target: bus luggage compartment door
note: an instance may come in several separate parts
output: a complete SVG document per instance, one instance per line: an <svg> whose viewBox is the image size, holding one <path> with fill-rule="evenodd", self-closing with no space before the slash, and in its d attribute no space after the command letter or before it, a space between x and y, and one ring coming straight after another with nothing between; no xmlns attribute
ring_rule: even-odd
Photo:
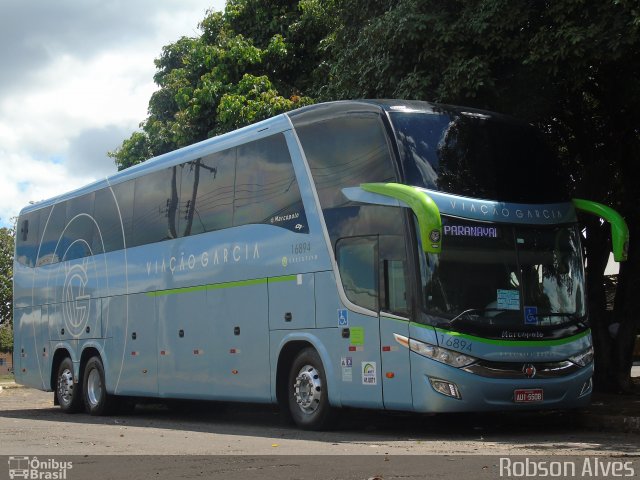
<svg viewBox="0 0 640 480"><path fill-rule="evenodd" d="M269 299L269 330L315 328L314 274L298 274L281 277L276 277L268 279Z"/></svg>

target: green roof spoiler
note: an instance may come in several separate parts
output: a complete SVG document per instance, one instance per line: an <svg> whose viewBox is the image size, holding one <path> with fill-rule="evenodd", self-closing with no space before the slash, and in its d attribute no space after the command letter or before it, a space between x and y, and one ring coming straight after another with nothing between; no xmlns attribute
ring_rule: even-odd
<svg viewBox="0 0 640 480"><path fill-rule="evenodd" d="M425 252L437 254L441 252L442 228L442 222L439 210L435 202L427 193L410 186L394 183L366 183L359 186L363 189L368 192L376 193L394 198L408 205L417 217L422 243L422 247Z"/></svg>
<svg viewBox="0 0 640 480"><path fill-rule="evenodd" d="M573 199L572 202L576 209L590 213L600 217L610 223L611 227L612 243L612 247L615 261L619 262L626 261L628 256L629 238L629 229L623 217L617 212L608 206L592 201L581 199Z"/></svg>

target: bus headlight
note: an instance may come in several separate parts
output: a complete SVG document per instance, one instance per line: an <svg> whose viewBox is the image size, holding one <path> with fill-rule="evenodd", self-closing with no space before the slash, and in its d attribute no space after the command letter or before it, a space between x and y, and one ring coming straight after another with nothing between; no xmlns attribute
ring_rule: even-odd
<svg viewBox="0 0 640 480"><path fill-rule="evenodd" d="M594 351L592 346L591 346L579 353L569 358L570 361L582 367L586 366L592 362L594 357Z"/></svg>
<svg viewBox="0 0 640 480"><path fill-rule="evenodd" d="M477 359L460 353L413 339L409 339L409 349L423 356L454 367L459 368L467 366L475 362Z"/></svg>
<svg viewBox="0 0 640 480"><path fill-rule="evenodd" d="M433 389L437 392L446 396L452 397L458 399L462 398L458 388L456 384L440 379L436 378L428 377L431 385Z"/></svg>

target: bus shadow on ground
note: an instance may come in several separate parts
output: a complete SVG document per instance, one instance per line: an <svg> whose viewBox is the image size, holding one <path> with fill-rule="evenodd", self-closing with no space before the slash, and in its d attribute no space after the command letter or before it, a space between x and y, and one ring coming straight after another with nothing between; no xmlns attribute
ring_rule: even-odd
<svg viewBox="0 0 640 480"><path fill-rule="evenodd" d="M518 454L518 450L534 448L541 451L560 453L564 449L570 449L573 443L587 442L600 451L622 451L637 452L637 438L633 436L595 445L587 430L581 426L580 413L572 411L521 412L513 413L475 413L424 415L351 409L341 410L333 429L321 432L303 431L291 424L274 406L215 402L173 401L168 404L147 403L138 404L133 413L95 418L84 413L65 414L56 407L36 409L15 409L0 411L0 417L19 419L93 425L114 425L132 428L151 428L215 434L323 442L339 445L349 443L376 442L457 440L478 443L479 454L486 443L507 443L513 446L513 454Z"/></svg>

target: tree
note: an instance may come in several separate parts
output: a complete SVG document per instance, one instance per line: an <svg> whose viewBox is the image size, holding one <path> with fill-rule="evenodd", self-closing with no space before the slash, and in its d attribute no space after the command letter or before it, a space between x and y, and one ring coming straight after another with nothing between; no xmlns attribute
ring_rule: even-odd
<svg viewBox="0 0 640 480"><path fill-rule="evenodd" d="M1 227L0 230L0 328L7 326L10 328L13 322L13 269L14 247L14 228Z"/></svg>
<svg viewBox="0 0 640 480"><path fill-rule="evenodd" d="M3 323L0 327L0 352L7 353L11 353L13 350L13 330L12 325Z"/></svg>
<svg viewBox="0 0 640 480"><path fill-rule="evenodd" d="M597 220L585 218L588 289L596 355L596 384L601 389L628 390L633 344L639 329L637 312L640 307L640 297L632 291L640 282L640 213L636 207L639 175L634 165L640 152L640 32L640 11L634 1L559 0L554 2L493 0L452 1L420 0L386 0L380 3L361 0L342 0L339 4L339 16L344 19L332 43L328 85L322 91L323 98L414 98L479 107L512 114L536 125L555 147L571 181L575 195L611 205L623 214L629 224L631 237L629 261L622 265L616 296L614 320L620 327L612 339L604 309L603 275L609 248L608 230Z"/></svg>
<svg viewBox="0 0 640 480"><path fill-rule="evenodd" d="M313 99L304 94L310 91L314 82L315 67L321 60L321 40L327 36L332 25L325 11L333 3L314 0L265 2L260 0L229 0L223 13L211 11L200 24L201 36L196 38L183 38L165 47L156 62L157 71L153 79L160 88L153 94L149 103L149 116L141 124L142 131L133 133L116 151L109 153L120 170L152 157L311 103Z"/></svg>

